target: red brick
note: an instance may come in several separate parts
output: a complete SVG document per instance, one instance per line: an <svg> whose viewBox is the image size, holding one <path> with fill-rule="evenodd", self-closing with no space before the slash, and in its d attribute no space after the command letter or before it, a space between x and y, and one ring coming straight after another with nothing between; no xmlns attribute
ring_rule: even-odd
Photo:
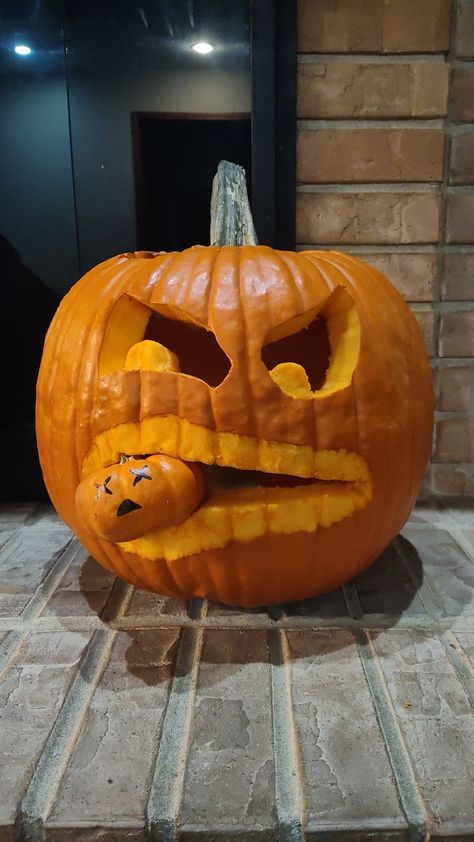
<svg viewBox="0 0 474 842"><path fill-rule="evenodd" d="M474 120L474 70L465 68L454 68L453 73L451 89L451 119L455 120L464 121Z"/></svg>
<svg viewBox="0 0 474 842"><path fill-rule="evenodd" d="M325 129L321 130L300 130L298 134L297 151L297 181L304 183L321 183L425 181L441 181L443 177L444 134L441 130L415 129Z"/></svg>
<svg viewBox="0 0 474 842"><path fill-rule="evenodd" d="M343 62L298 64L298 116L302 118L359 118L408 117L433 117L446 115L449 72L449 67L446 63L418 62L394 64Z"/></svg>
<svg viewBox="0 0 474 842"><path fill-rule="evenodd" d="M471 392L472 370L469 366L448 366L439 370L439 409L445 411L461 411L466 412L469 410L471 399Z"/></svg>
<svg viewBox="0 0 474 842"><path fill-rule="evenodd" d="M474 461L474 419L470 418L451 418L439 420L436 425L435 448L434 460L441 462L470 462Z"/></svg>
<svg viewBox="0 0 474 842"><path fill-rule="evenodd" d="M298 51L303 52L329 53L340 52L385 52L389 53L418 52L440 52L449 50L451 0L417 0L416 4L409 0L298 0Z"/></svg>
<svg viewBox="0 0 474 842"><path fill-rule="evenodd" d="M391 282L395 285L407 301L432 301L437 295L437 271L438 257L435 252L411 253L394 251L389 253L364 253L357 256L364 261L374 266L387 276Z"/></svg>
<svg viewBox="0 0 474 842"><path fill-rule="evenodd" d="M456 57L469 58L474 58L474 3L470 0L460 0L458 8L458 14L456 24L456 30L454 42L454 49Z"/></svg>
<svg viewBox="0 0 474 842"><path fill-rule="evenodd" d="M448 357L470 357L474 356L474 310L444 313L441 319L441 356Z"/></svg>
<svg viewBox="0 0 474 842"><path fill-rule="evenodd" d="M470 184L474 182L474 131L465 131L452 137L451 146L450 177L450 183L455 184Z"/></svg>
<svg viewBox="0 0 474 842"><path fill-rule="evenodd" d="M450 253L445 255L444 261L445 299L450 300L470 300L474 299L474 254Z"/></svg>
<svg viewBox="0 0 474 842"><path fill-rule="evenodd" d="M439 221L439 196L433 192L393 193L380 192L348 193L319 192L315 193L299 193L297 197L297 242L307 244L343 244L432 243L437 241Z"/></svg>
<svg viewBox="0 0 474 842"><path fill-rule="evenodd" d="M447 204L447 220L446 241L453 244L474 243L474 195L471 193L457 193L448 195Z"/></svg>

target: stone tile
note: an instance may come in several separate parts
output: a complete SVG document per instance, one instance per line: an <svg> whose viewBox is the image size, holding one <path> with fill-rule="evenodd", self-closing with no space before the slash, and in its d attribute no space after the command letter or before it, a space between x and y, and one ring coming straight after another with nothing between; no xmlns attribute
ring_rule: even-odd
<svg viewBox="0 0 474 842"><path fill-rule="evenodd" d="M183 600L175 599L139 589L135 589L124 615L129 618L140 618L148 616L156 617L157 615L166 617L175 616L184 619L187 615L187 604Z"/></svg>
<svg viewBox="0 0 474 842"><path fill-rule="evenodd" d="M0 506L0 529L13 529L23 524L32 514L37 506L35 503L2 503Z"/></svg>
<svg viewBox="0 0 474 842"><path fill-rule="evenodd" d="M266 632L262 630L221 630L206 632L198 680L192 741L184 785L183 800L180 812L181 832L186 839L193 829L196 833L212 827L212 839L230 838L235 834L247 839L246 834L270 832L276 825L275 809L270 674Z"/></svg>
<svg viewBox="0 0 474 842"><path fill-rule="evenodd" d="M465 121L474 120L474 70L469 68L463 68L455 67L452 72L451 93L451 104L450 115L452 120L457 121Z"/></svg>
<svg viewBox="0 0 474 842"><path fill-rule="evenodd" d="M296 221L297 242L303 244L385 244L408 243L435 243L438 239L439 213L439 196L431 192L397 193L359 192L345 193L322 192L314 193L297 193Z"/></svg>
<svg viewBox="0 0 474 842"><path fill-rule="evenodd" d="M411 253L394 251L386 253L369 252L358 255L363 261L373 266L383 273L392 282L407 301L433 301L437 296L437 274L438 256L435 252Z"/></svg>
<svg viewBox="0 0 474 842"><path fill-rule="evenodd" d="M110 659L91 703L84 727L63 779L48 822L48 827L57 832L72 823L79 826L83 823L105 825L110 823L134 830L137 824L144 825L149 786L174 664L179 633L179 629L149 630L119 632L115 640Z"/></svg>
<svg viewBox="0 0 474 842"><path fill-rule="evenodd" d="M297 109L299 117L308 119L343 118L435 117L446 115L449 74L449 64L425 62L402 63L322 62L298 65L297 78Z"/></svg>
<svg viewBox="0 0 474 842"><path fill-rule="evenodd" d="M303 771L303 800L306 808L305 825L310 835L322 827L331 840L346 838L339 835L342 827L377 827L380 839L385 839L385 830L406 829L406 821L400 806L396 786L377 718L352 634L341 630L289 633L288 638L291 655L291 688L296 726ZM332 825L335 836L329 836Z"/></svg>
<svg viewBox="0 0 474 842"><path fill-rule="evenodd" d="M474 181L474 131L464 131L453 136L451 141L450 180L450 184L472 184Z"/></svg>
<svg viewBox="0 0 474 842"><path fill-rule="evenodd" d="M440 420L436 422L434 459L438 462L474 462L474 418L450 418Z"/></svg>
<svg viewBox="0 0 474 842"><path fill-rule="evenodd" d="M285 614L289 617L301 617L314 619L316 621L319 619L329 620L334 619L347 619L348 615L347 605L341 588L321 596L299 602L289 603L285 605Z"/></svg>
<svg viewBox="0 0 474 842"><path fill-rule="evenodd" d="M446 242L454 244L469 244L474 243L474 195L469 193L448 193L447 202Z"/></svg>
<svg viewBox="0 0 474 842"><path fill-rule="evenodd" d="M373 565L353 580L359 599L362 610L367 616L372 614L393 616L426 616L426 611L418 596L413 581L395 548L391 545L382 554ZM422 572L421 563L414 560L414 572L421 578Z"/></svg>
<svg viewBox="0 0 474 842"><path fill-rule="evenodd" d="M470 357L474 356L474 310L467 310L444 313L441 318L441 345L440 343L441 356L448 357Z"/></svg>
<svg viewBox="0 0 474 842"><path fill-rule="evenodd" d="M234 618L240 615L253 616L263 621L268 621L269 617L266 607L242 608L235 606L228 606L221 603L210 601L208 604L207 615L212 618Z"/></svg>
<svg viewBox="0 0 474 842"><path fill-rule="evenodd" d="M434 523L439 522L442 510L439 502L435 499L427 501L418 501L409 517L408 522L411 523Z"/></svg>
<svg viewBox="0 0 474 842"><path fill-rule="evenodd" d="M17 617L25 607L32 596L64 549L71 538L71 532L61 522L45 528L38 525L25 525L19 528L5 549L0 560L0 616Z"/></svg>
<svg viewBox="0 0 474 842"><path fill-rule="evenodd" d="M457 632L456 637L469 661L474 670L474 632Z"/></svg>
<svg viewBox="0 0 474 842"><path fill-rule="evenodd" d="M453 518L457 525L461 527L474 527L474 500L471 498L466 498L456 501L451 501L448 510L450 517Z"/></svg>
<svg viewBox="0 0 474 842"><path fill-rule="evenodd" d="M67 571L51 598L43 610L41 616L46 617L55 616L59 617L70 616L95 616L101 613L108 599L116 577L104 569L84 551L78 555Z"/></svg>
<svg viewBox="0 0 474 842"><path fill-rule="evenodd" d="M458 11L456 25L454 44L454 53L459 58L474 58L474 6L471 0L460 0L457 11Z"/></svg>
<svg viewBox="0 0 474 842"><path fill-rule="evenodd" d="M450 300L470 300L474 299L474 254L464 254L450 253L445 255L444 259L445 299Z"/></svg>
<svg viewBox="0 0 474 842"><path fill-rule="evenodd" d="M133 829L130 824L126 827L113 826L109 827L101 827L96 823L85 827L48 827L45 834L44 842L148 842L149 837L143 827ZM4 841L0 837L0 842Z"/></svg>
<svg viewBox="0 0 474 842"><path fill-rule="evenodd" d="M0 826L12 826L15 820L17 807L22 798L46 739L60 709L84 649L91 636L89 632L80 633L64 631L59 632L35 633L30 635L15 665L9 670L0 686L0 698L1 722L0 737L1 755L8 766L8 774L2 774L0 808Z"/></svg>
<svg viewBox="0 0 474 842"><path fill-rule="evenodd" d="M443 495L452 495L456 496L466 494L468 486L468 474L465 468L457 466L433 464L431 469L432 485L433 492Z"/></svg>
<svg viewBox="0 0 474 842"><path fill-rule="evenodd" d="M430 588L438 605L446 616L455 617L466 616L471 618L474 614L474 564L449 533L441 529L436 529L419 527L415 528L408 525L403 531L404 536L415 550L422 562L423 576ZM423 596L423 589L419 593Z"/></svg>
<svg viewBox="0 0 474 842"><path fill-rule="evenodd" d="M472 726L472 710L467 697L441 644L431 632L396 631L380 633L373 641L403 737L408 749L421 795L433 825L435 839L462 838L466 828L474 828L474 801L472 797L474 786L474 730Z"/></svg>
<svg viewBox="0 0 474 842"><path fill-rule="evenodd" d="M439 409L445 411L468 411L471 403L471 392L472 370L470 366L449 366L439 369L439 384L440 388L439 401Z"/></svg>
<svg viewBox="0 0 474 842"><path fill-rule="evenodd" d="M370 129L365 128L349 129L339 129L299 130L297 134L297 182L302 183L328 183L424 181L442 181L443 175L444 133L437 129Z"/></svg>
<svg viewBox="0 0 474 842"><path fill-rule="evenodd" d="M407 0L298 0L298 51L322 53L352 52L356 53L373 52L402 53L447 51L449 47L451 0L420 0L414 5Z"/></svg>

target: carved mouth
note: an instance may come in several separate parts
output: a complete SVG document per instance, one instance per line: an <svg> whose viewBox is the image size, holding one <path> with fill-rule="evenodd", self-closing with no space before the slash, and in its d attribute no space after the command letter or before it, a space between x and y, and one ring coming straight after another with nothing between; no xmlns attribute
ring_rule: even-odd
<svg viewBox="0 0 474 842"><path fill-rule="evenodd" d="M126 551L151 560L161 558L171 561L206 550L222 548L232 541L249 541L266 534L289 534L300 531L312 532L342 520L367 505L372 493L369 469L365 461L358 453L341 450L316 450L308 446L263 441L232 433L220 433L202 428L174 416L164 416L119 425L99 434L84 462L84 476L95 470L118 462L121 453L166 454L199 465L203 472L206 490L203 503L184 521L168 528L148 532L140 537L120 544Z"/></svg>

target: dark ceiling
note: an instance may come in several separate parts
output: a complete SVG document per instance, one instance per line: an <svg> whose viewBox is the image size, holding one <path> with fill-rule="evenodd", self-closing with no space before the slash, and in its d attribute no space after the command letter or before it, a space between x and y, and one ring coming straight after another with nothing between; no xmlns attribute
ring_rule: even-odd
<svg viewBox="0 0 474 842"><path fill-rule="evenodd" d="M249 53L250 27L249 0L134 0L66 0L62 3L55 0L3 0L0 12L0 73L24 72L40 75L61 71L64 66L64 46L67 50L68 70L85 72L107 68L118 70L132 67L163 70L247 66ZM190 47L198 41L209 41L214 47L214 52L204 56L195 53ZM13 47L22 42L32 47L31 56L21 57L15 55Z"/></svg>

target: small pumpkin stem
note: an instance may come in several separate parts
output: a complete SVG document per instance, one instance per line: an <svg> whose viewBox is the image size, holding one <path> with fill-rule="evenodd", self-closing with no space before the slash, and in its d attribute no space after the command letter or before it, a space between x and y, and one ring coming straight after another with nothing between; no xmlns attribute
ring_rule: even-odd
<svg viewBox="0 0 474 842"><path fill-rule="evenodd" d="M212 246L237 245L258 245L247 192L246 177L244 167L225 161L221 161L213 180L211 200L211 212L210 241Z"/></svg>

